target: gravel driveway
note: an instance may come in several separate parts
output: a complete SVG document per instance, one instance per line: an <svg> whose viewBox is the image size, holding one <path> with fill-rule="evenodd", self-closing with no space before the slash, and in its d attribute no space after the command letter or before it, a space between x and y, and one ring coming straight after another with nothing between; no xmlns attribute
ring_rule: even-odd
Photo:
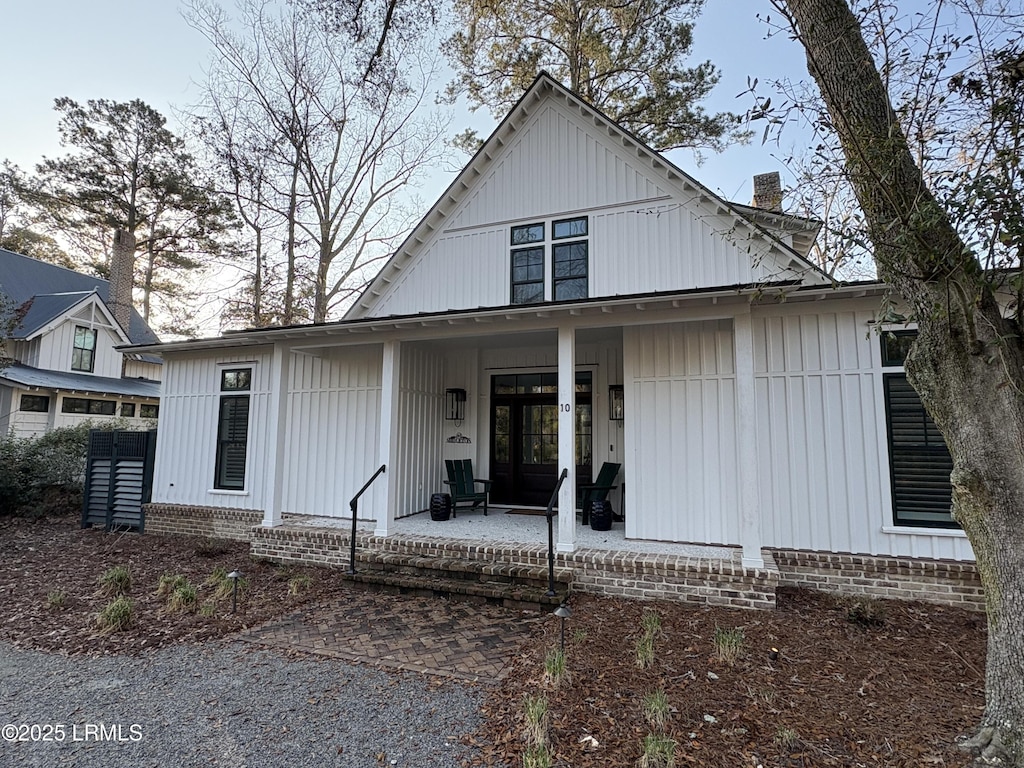
<svg viewBox="0 0 1024 768"><path fill-rule="evenodd" d="M475 729L484 692L473 686L406 673L388 672L331 659L263 650L235 641L168 648L135 657L67 657L17 649L0 642L0 767L84 766L88 768L226 766L233 768L296 766L443 768L460 765L459 757L468 753L458 737Z"/></svg>

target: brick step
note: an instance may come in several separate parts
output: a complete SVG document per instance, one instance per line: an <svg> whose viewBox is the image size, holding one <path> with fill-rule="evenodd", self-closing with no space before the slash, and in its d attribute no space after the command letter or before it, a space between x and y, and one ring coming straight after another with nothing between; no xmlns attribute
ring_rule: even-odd
<svg viewBox="0 0 1024 768"><path fill-rule="evenodd" d="M556 582L556 593L553 597L546 594L547 587L546 576L543 587L488 581L479 581L463 578L452 578L441 574L440 570L430 569L425 573L417 574L370 566L353 574L343 573L343 578L356 585L391 593L408 594L495 604L518 610L549 611L562 602L568 594L568 582Z"/></svg>
<svg viewBox="0 0 1024 768"><path fill-rule="evenodd" d="M385 552L371 553L360 559L368 567L392 573L411 576L434 577L440 576L450 580L506 585L515 585L546 590L548 585L548 571L546 567L459 558L451 558L402 553ZM571 583L573 576L572 569L556 568L554 572L554 581L566 588Z"/></svg>

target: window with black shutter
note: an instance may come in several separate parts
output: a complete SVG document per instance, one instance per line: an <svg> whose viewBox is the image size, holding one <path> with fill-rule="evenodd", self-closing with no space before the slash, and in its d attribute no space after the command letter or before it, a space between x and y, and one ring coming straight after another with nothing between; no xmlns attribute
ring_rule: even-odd
<svg viewBox="0 0 1024 768"><path fill-rule="evenodd" d="M958 527L951 517L951 494L950 475L953 463L940 431L926 411L917 393L909 383L904 372L883 373L883 382L894 518L894 525L954 528ZM883 333L882 348L883 367L902 366L913 332L903 332L888 338Z"/></svg>
<svg viewBox="0 0 1024 768"><path fill-rule="evenodd" d="M214 488L226 490L245 490L245 478L250 399L250 394L240 394L249 390L251 379L251 369L221 370L221 391L232 393L222 395L219 404L217 450Z"/></svg>

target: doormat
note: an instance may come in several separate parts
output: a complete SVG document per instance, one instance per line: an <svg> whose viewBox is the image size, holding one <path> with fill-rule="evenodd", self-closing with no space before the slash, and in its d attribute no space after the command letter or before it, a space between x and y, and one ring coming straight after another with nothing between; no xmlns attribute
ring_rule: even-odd
<svg viewBox="0 0 1024 768"><path fill-rule="evenodd" d="M520 508L522 509L511 509L506 511L506 514L517 515L546 516L546 510ZM557 516L557 511L553 511L553 516Z"/></svg>

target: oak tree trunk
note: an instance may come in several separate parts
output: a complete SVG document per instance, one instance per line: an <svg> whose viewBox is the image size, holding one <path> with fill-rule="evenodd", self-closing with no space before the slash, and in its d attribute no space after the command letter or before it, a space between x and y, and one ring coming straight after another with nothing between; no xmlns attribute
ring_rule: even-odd
<svg viewBox="0 0 1024 768"><path fill-rule="evenodd" d="M972 544L985 591L989 629L986 677L986 708L976 736L963 746L973 751L980 763L1024 767L1024 352L1021 329L1012 318L1004 318L987 277L923 181L858 24L845 0L776 0L789 14L807 54L808 69L817 83L843 147L847 172L867 221L880 277L894 288L918 322L919 334L906 362L908 378L942 432L953 460L953 514Z"/></svg>

